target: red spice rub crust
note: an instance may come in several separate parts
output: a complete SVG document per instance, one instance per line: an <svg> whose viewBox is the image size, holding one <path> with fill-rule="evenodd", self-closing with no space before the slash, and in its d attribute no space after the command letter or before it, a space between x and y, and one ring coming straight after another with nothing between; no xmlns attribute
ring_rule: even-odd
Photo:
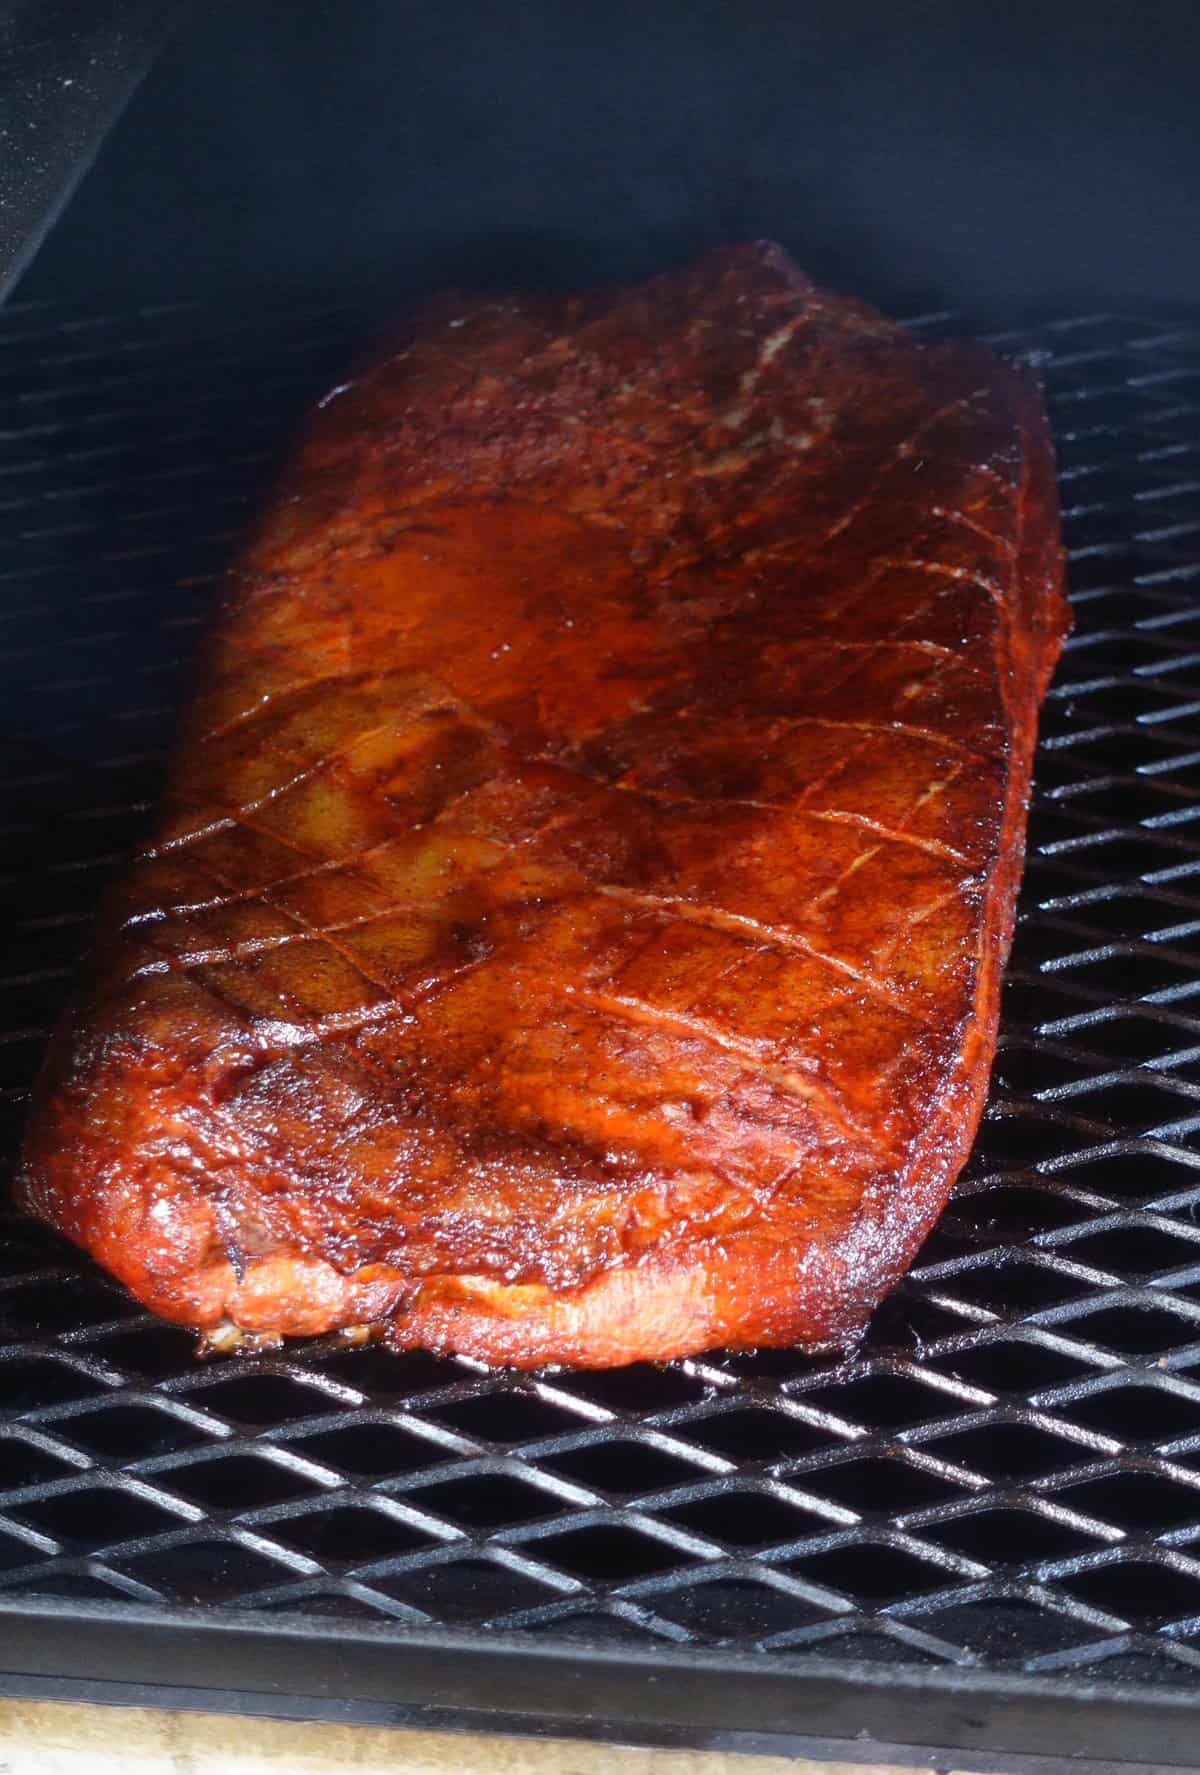
<svg viewBox="0 0 1200 1775"><path fill-rule="evenodd" d="M826 1342L854 1332L901 1274L946 1201L982 1113L1021 867L1036 715L1067 627L1051 451L1039 398L1025 378L975 346L923 346L863 306L816 290L775 247L732 248L630 292L566 299L442 300L418 317L397 349L328 400L232 579L156 833L105 910L88 994L57 1036L41 1083L18 1187L26 1205L82 1245L166 1319L288 1335L380 1323L392 1345L465 1352L493 1363L608 1365L729 1345Z"/></svg>

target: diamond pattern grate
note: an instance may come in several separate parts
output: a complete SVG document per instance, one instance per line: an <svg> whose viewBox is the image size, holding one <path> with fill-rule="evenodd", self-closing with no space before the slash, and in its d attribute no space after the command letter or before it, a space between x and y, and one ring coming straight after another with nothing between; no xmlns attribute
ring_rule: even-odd
<svg viewBox="0 0 1200 1775"><path fill-rule="evenodd" d="M188 1335L157 1324L53 1237L11 1213L0 1216L0 1597L257 1611L265 1624L286 1615L522 1632L578 1644L707 1648L1200 1684L1200 334L1098 314L1001 339L1041 368L1056 428L1078 627L1045 713L1026 885L991 1105L972 1163L920 1261L850 1361L767 1352L595 1375L522 1378L326 1340L247 1360L198 1365ZM161 779L163 748L215 578L311 398L343 368L362 324L352 314L290 307L238 324L188 306L107 317L26 304L0 313L0 1119L12 1148L46 1030L65 997L98 891L137 833Z"/></svg>

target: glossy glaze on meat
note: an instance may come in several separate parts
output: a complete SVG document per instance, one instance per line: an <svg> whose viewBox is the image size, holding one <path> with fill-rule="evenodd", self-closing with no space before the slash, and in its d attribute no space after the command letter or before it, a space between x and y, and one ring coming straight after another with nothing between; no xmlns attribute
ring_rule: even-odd
<svg viewBox="0 0 1200 1775"><path fill-rule="evenodd" d="M329 399L231 584L156 833L106 911L87 997L56 1039L27 1141L22 1196L170 1320L289 1334L385 1322L388 1339L507 1363L604 1365L729 1345L826 1341L851 1335L903 1270L942 1206L971 1143L986 1088L1022 853L1036 713L1066 629L1051 453L1040 403L1025 378L974 346L923 347L865 307L818 291L772 247L745 247L615 297L443 301L421 314L398 349Z"/></svg>

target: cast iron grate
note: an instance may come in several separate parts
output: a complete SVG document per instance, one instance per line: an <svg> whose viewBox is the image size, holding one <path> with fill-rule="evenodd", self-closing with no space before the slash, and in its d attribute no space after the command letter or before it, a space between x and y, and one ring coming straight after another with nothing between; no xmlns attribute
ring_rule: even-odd
<svg viewBox="0 0 1200 1775"><path fill-rule="evenodd" d="M1028 873L993 1098L973 1162L918 1266L846 1362L769 1352L599 1375L514 1378L469 1364L320 1342L245 1361L198 1365L186 1334L157 1325L61 1243L11 1213L0 1218L0 1597L258 1610L265 1626L287 1615L523 1632L574 1643L751 1647L802 1655L1200 1682L1200 529L1200 334L1097 314L1002 338L1041 367L1056 426L1078 628L1046 711ZM0 314L0 945L0 1112L11 1148L47 1027L63 1000L98 891L135 836L158 787L165 740L216 576L309 400L343 368L360 335L353 314L291 307L236 323L187 307L95 316L32 305Z"/></svg>

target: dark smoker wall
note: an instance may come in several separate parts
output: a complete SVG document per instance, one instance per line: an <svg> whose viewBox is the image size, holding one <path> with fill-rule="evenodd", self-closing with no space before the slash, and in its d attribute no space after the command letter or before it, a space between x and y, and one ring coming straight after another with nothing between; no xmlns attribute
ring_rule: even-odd
<svg viewBox="0 0 1200 1775"><path fill-rule="evenodd" d="M821 278L898 305L954 303L981 317L1055 305L1178 305L1200 301L1200 7L1196 0L1113 0L881 5L845 0L439 0L417 6L390 0L203 0L145 84L23 284L21 294L117 294L144 299L200 290L369 285L398 293L440 284L570 283L638 275L723 239L772 234Z"/></svg>

